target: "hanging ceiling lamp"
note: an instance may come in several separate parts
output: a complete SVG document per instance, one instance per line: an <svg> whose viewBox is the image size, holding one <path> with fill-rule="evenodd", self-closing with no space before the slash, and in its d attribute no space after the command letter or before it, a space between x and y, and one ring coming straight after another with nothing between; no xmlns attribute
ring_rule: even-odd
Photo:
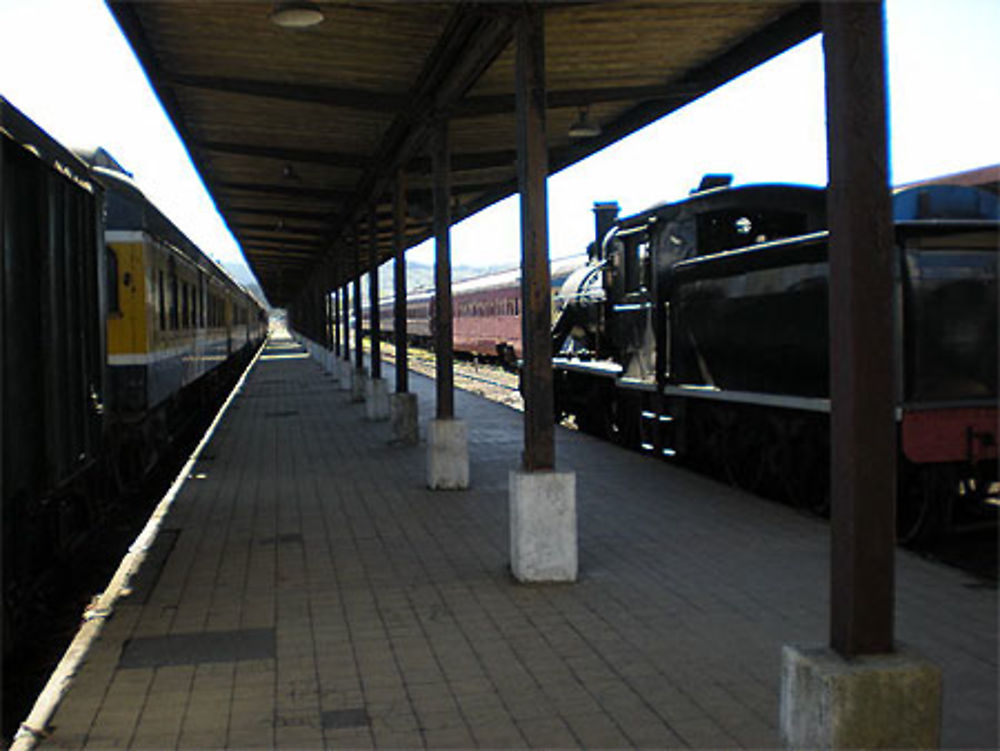
<svg viewBox="0 0 1000 751"><path fill-rule="evenodd" d="M269 17L272 23L283 28L296 29L308 28L320 24L324 19L324 14L316 4L307 0L283 0L276 3Z"/></svg>
<svg viewBox="0 0 1000 751"><path fill-rule="evenodd" d="M574 139L591 138L600 135L601 131L600 126L589 119L589 107L581 107L579 113L579 117L570 127L568 133L569 137Z"/></svg>

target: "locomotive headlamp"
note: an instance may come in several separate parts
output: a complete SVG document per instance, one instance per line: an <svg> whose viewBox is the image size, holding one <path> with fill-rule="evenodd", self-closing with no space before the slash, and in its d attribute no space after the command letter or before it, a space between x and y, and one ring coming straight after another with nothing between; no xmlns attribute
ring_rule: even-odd
<svg viewBox="0 0 1000 751"><path fill-rule="evenodd" d="M324 20L324 14L316 4L307 0L284 0L276 3L269 17L272 23L284 28L297 29L307 28L318 25Z"/></svg>

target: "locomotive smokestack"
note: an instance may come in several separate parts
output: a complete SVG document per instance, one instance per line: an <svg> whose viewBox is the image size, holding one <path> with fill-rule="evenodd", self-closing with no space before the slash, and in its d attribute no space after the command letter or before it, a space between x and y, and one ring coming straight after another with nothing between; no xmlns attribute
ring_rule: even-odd
<svg viewBox="0 0 1000 751"><path fill-rule="evenodd" d="M595 221L596 243L590 255L590 259L603 259L603 240L617 219L620 209L618 202L595 202L593 209L595 216Z"/></svg>

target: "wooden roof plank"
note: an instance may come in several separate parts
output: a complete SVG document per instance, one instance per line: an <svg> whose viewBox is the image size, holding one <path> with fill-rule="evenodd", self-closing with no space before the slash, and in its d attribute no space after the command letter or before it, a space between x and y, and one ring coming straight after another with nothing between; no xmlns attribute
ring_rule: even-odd
<svg viewBox="0 0 1000 751"><path fill-rule="evenodd" d="M391 183L399 167L411 174L407 199L411 206L409 244L428 237L429 161L423 153L431 124L443 115L452 120L454 221L516 192L515 167L512 22L520 6L510 3L393 2L323 3L326 23L300 33L279 29L267 20L266 4L250 5L236 0L107 0L193 159L196 168L272 301L284 303L307 278L340 252L356 221L376 205L381 258L392 255L387 224ZM819 30L818 4L801 0L739 1L622 0L618 2L545 3L549 174L572 164L641 127L673 111ZM285 259L289 273L251 233L273 234L279 222L297 238L317 237L315 249ZM573 142L566 131L582 106L603 127L601 136Z"/></svg>

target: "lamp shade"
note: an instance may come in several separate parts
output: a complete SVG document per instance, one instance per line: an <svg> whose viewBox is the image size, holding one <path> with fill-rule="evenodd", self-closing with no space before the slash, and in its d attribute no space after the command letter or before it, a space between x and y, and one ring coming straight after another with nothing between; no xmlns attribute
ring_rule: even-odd
<svg viewBox="0 0 1000 751"><path fill-rule="evenodd" d="M600 135L601 129L599 125L589 120L588 108L581 108L578 119L570 126L568 133L569 137L574 139L591 138Z"/></svg>
<svg viewBox="0 0 1000 751"><path fill-rule="evenodd" d="M286 0L276 3L269 17L272 23L284 28L299 29L311 27L320 24L324 19L324 14L316 4L307 0Z"/></svg>

